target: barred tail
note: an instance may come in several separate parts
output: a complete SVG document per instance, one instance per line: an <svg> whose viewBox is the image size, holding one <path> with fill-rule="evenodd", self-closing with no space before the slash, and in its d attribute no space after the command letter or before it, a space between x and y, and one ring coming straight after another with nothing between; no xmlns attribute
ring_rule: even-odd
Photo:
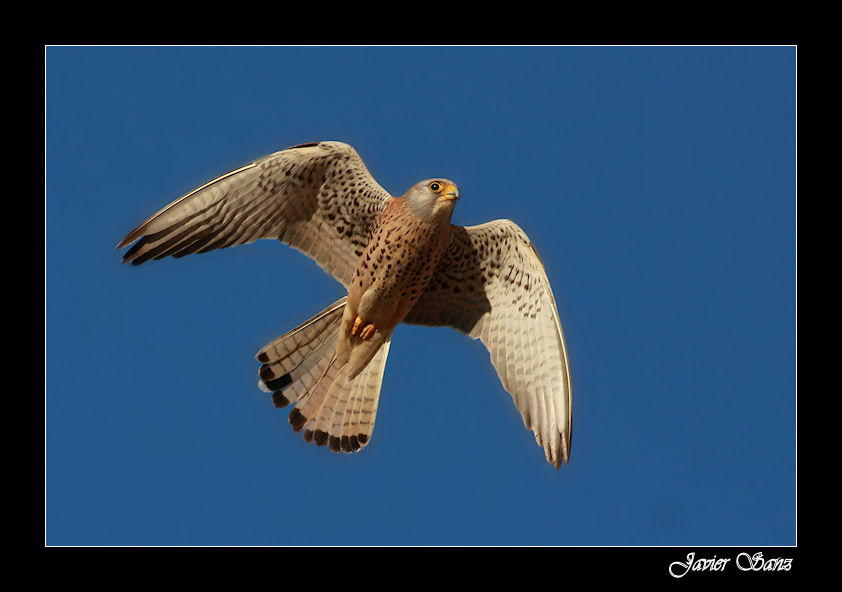
<svg viewBox="0 0 842 592"><path fill-rule="evenodd" d="M348 377L345 364L337 361L336 346L346 298L342 298L301 325L262 348L256 357L262 364L259 371L261 389L271 393L274 405L280 408L294 402L295 406L288 417L295 432L303 432L303 438L320 446L327 445L331 451L356 452L369 442L373 428L390 343L388 339L364 369L352 379Z"/></svg>

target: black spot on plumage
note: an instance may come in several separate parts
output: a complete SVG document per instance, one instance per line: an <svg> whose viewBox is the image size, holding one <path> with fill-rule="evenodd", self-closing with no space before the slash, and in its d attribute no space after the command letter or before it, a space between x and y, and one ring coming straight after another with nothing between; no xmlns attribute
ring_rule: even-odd
<svg viewBox="0 0 842 592"><path fill-rule="evenodd" d="M264 380L265 384L270 390L275 391L279 391L290 385L292 383L292 379L290 374L286 374L276 379L270 380Z"/></svg>
<svg viewBox="0 0 842 592"><path fill-rule="evenodd" d="M362 447L360 442L358 436L354 435L349 438L349 447L354 451L358 450Z"/></svg>
<svg viewBox="0 0 842 592"><path fill-rule="evenodd" d="M328 442L328 446L331 451L336 452L340 451L341 447L340 446L340 440L338 437L330 435Z"/></svg>
<svg viewBox="0 0 842 592"><path fill-rule="evenodd" d="M317 429L314 433L314 441L317 446L323 446L327 443L328 437L328 433Z"/></svg>
<svg viewBox="0 0 842 592"><path fill-rule="evenodd" d="M289 421L292 427L295 432L299 432L301 430L308 420L300 411L298 408L294 408L289 415Z"/></svg>
<svg viewBox="0 0 842 592"><path fill-rule="evenodd" d="M281 392L272 392L272 399L273 405L277 408L282 408L290 404L290 400L285 397Z"/></svg>
<svg viewBox="0 0 842 592"><path fill-rule="evenodd" d="M261 352L257 357L257 360L263 363L267 363L269 361L269 357L265 352Z"/></svg>

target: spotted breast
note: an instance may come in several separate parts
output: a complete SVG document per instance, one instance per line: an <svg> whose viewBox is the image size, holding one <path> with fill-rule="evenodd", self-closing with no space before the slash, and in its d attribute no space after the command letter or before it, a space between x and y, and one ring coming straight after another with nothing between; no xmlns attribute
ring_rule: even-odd
<svg viewBox="0 0 842 592"><path fill-rule="evenodd" d="M445 180L419 183L402 197L389 200L372 231L369 242L358 263L349 292L337 345L337 361L341 364L348 362L347 372L349 377L353 377L366 366L378 349L389 339L394 328L409 312L421 296L432 277L450 241L452 204L453 199L431 202L429 192L437 196L448 191L455 192L455 188ZM425 208L430 203L441 207Z"/></svg>

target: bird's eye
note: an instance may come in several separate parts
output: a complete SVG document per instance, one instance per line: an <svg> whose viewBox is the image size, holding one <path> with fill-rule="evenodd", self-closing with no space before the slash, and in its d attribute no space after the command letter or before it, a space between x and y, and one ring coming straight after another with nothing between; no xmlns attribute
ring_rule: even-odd
<svg viewBox="0 0 842 592"><path fill-rule="evenodd" d="M436 192L440 190L440 184L436 182L432 182L429 186L432 191Z"/></svg>

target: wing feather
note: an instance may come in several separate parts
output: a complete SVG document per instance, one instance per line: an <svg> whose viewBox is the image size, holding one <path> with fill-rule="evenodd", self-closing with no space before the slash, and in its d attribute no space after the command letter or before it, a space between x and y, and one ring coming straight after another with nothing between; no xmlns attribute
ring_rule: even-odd
<svg viewBox="0 0 842 592"><path fill-rule="evenodd" d="M539 445L544 448L547 460L557 468L569 459L572 422L572 393L568 355L555 301L543 264L526 234L510 220L497 220L479 226L465 227L454 226L449 247L425 292L404 320L408 324L453 327L481 341L486 347L503 386L510 394L527 428L532 430Z"/></svg>
<svg viewBox="0 0 842 592"><path fill-rule="evenodd" d="M282 150L220 176L189 192L164 208L131 231L117 246L122 249L132 244L122 259L135 265L169 256L178 257L253 242L259 239L278 239L311 257L326 271L348 287L353 277L357 262L377 218L391 196L372 177L352 146L338 142L320 142Z"/></svg>

